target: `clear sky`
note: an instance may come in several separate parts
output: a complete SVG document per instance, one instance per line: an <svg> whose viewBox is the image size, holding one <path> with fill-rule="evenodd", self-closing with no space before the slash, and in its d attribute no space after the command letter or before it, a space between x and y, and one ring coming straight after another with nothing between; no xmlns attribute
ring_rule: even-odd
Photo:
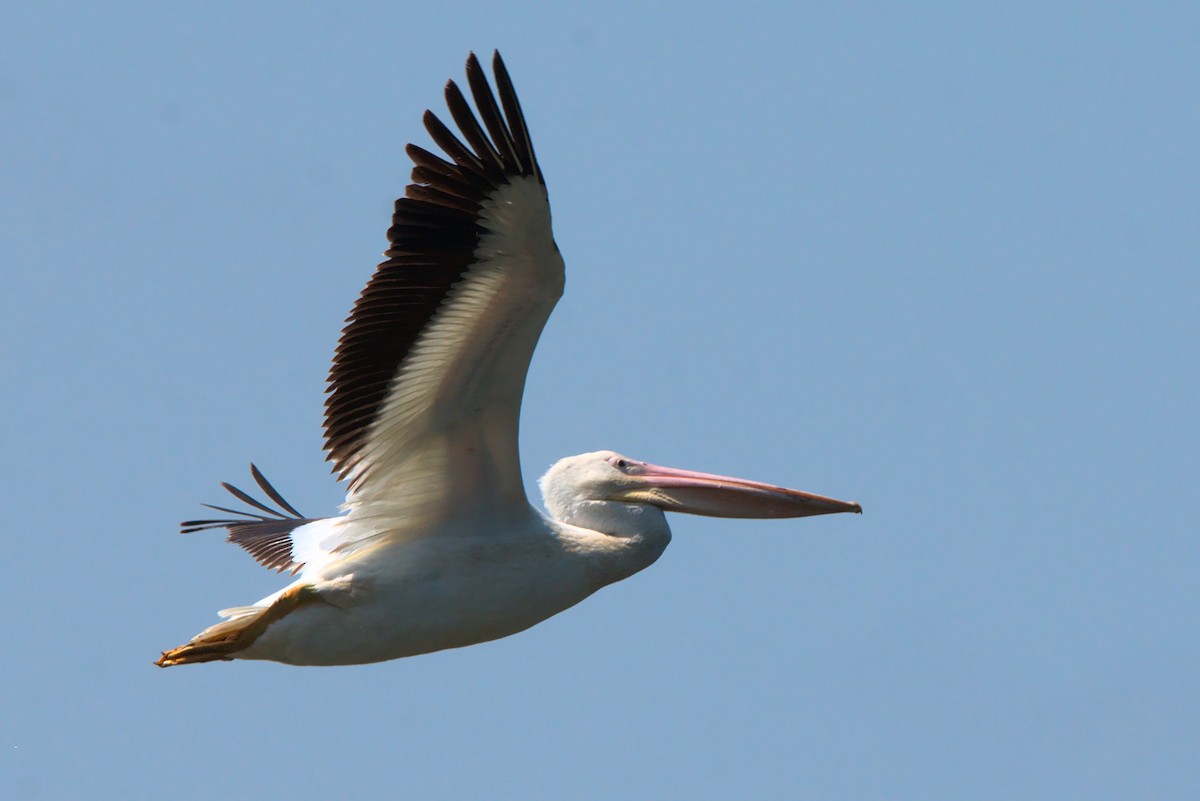
<svg viewBox="0 0 1200 801"><path fill-rule="evenodd" d="M0 785L11 799L431 798L1176 799L1200 798L1200 532L1197 527L1200 260L1200 13L1193 3L674 3L392 3L16 4L5 11L0 41L0 356L2 360L4 557ZM215 533L179 536L176 523L223 499L217 481L245 484L252 459L306 515L332 514L341 496L321 453L321 391L341 322L383 250L391 203L408 178L404 142L429 144L419 120L471 51L497 47L513 71L551 192L568 287L534 360L524 407L522 449L527 487L559 456L606 447L661 463L767 480L861 502L867 513L792 522L673 518L675 541L657 565L530 631L496 643L368 667L307 669L246 662L159 671L151 660L215 620L216 609L251 602L283 584Z"/></svg>

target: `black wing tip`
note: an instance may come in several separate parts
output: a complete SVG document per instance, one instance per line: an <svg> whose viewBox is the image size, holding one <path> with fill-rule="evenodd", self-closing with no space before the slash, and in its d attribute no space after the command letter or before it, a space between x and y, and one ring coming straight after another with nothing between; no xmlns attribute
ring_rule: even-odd
<svg viewBox="0 0 1200 801"><path fill-rule="evenodd" d="M235 486L227 482L218 482L220 486L240 501L266 514L248 510L236 509L205 503L200 504L206 508L239 516L235 518L195 520L182 521L180 524L181 534L258 522L298 520L310 520L284 499L254 463L250 463L250 472L257 485L278 508L273 508L262 502Z"/></svg>
<svg viewBox="0 0 1200 801"><path fill-rule="evenodd" d="M511 80L509 72L503 59L498 49L493 50L492 63L493 72L498 79L502 75L507 79Z"/></svg>
<svg viewBox="0 0 1200 801"><path fill-rule="evenodd" d="M250 464L251 475L260 488L268 497L272 501L279 507L297 519L304 519L306 516L301 513L290 504L267 479L252 461Z"/></svg>
<svg viewBox="0 0 1200 801"><path fill-rule="evenodd" d="M444 91L447 106L460 133L471 141L469 129L479 130L479 114L487 115L483 106L495 106L498 95L500 112L496 121L502 130L494 130L490 120L485 119L488 131L483 153L471 140L472 147L464 146L457 134L430 109L424 111L422 121L426 130L459 170L515 176L535 176L544 186L544 178L537 161L512 78L497 48L492 57L494 88L488 82L484 69L474 51L470 51L466 61L466 76L477 111L471 111L464 93L454 78L447 80ZM459 115L464 112L471 118L466 125Z"/></svg>
<svg viewBox="0 0 1200 801"><path fill-rule="evenodd" d="M304 565L292 559L291 534L295 529L315 520L302 515L281 495L254 463L250 463L250 472L256 484L278 508L271 507L228 482L221 482L220 486L252 509L236 509L210 504L201 504L205 507L236 516L231 518L186 520L180 523L180 531L184 534L224 528L227 532L226 541L239 545L264 567L280 572L291 569L294 574Z"/></svg>
<svg viewBox="0 0 1200 801"><path fill-rule="evenodd" d="M466 86L452 78L445 83L446 112L424 111L421 119L435 146L429 149L410 143L404 148L414 167L404 196L396 201L386 259L377 269L346 320L327 381L324 428L326 457L340 481L350 479L352 486L363 480L362 451L365 433L384 400L393 376L424 327L459 279L470 268L482 229L478 221L479 208L496 190L520 177L533 177L545 185L507 66L496 48L492 54L493 80L489 81L483 61L471 50L466 59ZM395 329L385 332L384 322Z"/></svg>
<svg viewBox="0 0 1200 801"><path fill-rule="evenodd" d="M180 533L187 534L195 532L220 528L225 528L229 525L244 521L228 519L206 519L204 520L189 520L180 522Z"/></svg>

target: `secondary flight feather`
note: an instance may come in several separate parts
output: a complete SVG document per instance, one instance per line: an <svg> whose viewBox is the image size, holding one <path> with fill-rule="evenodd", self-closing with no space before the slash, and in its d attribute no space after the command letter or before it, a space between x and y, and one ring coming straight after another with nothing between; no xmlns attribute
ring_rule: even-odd
<svg viewBox="0 0 1200 801"><path fill-rule="evenodd" d="M222 610L223 620L161 656L158 666L238 659L272 660L296 665L333 665L375 662L483 642L522 631L655 562L671 539L664 511L742 518L795 517L862 511L858 504L763 483L655 465L603 450L559 460L541 480L546 514L530 506L522 486L517 433L527 368L544 326L564 288L564 263L553 238L546 185L512 81L498 52L493 59L495 93L474 53L466 61L467 84L475 109L453 80L446 85L446 104L457 133L427 110L423 122L440 154L410 144L411 182L395 205L387 252L351 310L330 370L325 426L327 456L349 488L341 517L309 518L299 513L252 464L252 477L274 507L229 484L221 485L250 509L209 506L232 517L186 521L184 532L219 528L266 567L295 574L293 583L251 605Z"/></svg>

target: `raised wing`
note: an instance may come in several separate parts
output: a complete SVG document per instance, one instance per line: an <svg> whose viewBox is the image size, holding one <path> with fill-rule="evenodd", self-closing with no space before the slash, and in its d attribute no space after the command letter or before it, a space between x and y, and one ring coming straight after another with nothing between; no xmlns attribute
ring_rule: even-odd
<svg viewBox="0 0 1200 801"><path fill-rule="evenodd" d="M545 323L564 287L563 263L552 236L547 193L515 91L498 52L493 61L499 104L493 95L479 61L472 53L465 67L478 118L453 80L446 85L446 101L461 140L430 111L423 116L426 128L446 158L409 144L407 150L415 165L404 197L396 201L388 252L354 306L338 346L330 374L325 424L328 456L339 476L350 481L347 505L361 516L448 514L468 508L501 510L498 505L526 504L517 449L519 410L529 361Z"/></svg>

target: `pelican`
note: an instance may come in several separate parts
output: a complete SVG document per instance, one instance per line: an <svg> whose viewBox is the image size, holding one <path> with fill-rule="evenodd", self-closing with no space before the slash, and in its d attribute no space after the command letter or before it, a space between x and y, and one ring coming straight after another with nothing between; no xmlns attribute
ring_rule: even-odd
<svg viewBox="0 0 1200 801"><path fill-rule="evenodd" d="M295 574L293 583L251 605L222 610L220 621L155 661L161 667L234 659L269 660L296 665L345 665L377 662L491 641L523 631L656 562L672 538L664 512L743 518L791 518L861 510L859 504L753 481L660 466L605 450L561 459L540 479L546 514L530 506L524 490L518 452L518 420L527 369L540 334L564 287L564 263L553 238L546 186L509 73L497 52L493 59L495 95L475 54L466 61L466 77L475 112L453 80L445 88L446 104L461 138L430 111L425 112L424 125L443 156L410 144L411 182L395 205L388 250L346 320L329 375L324 426L328 459L348 490L340 517L305 518L251 465L252 477L274 507L229 484L221 485L250 510L208 506L236 517L185 521L183 532L219 528L265 567Z"/></svg>

